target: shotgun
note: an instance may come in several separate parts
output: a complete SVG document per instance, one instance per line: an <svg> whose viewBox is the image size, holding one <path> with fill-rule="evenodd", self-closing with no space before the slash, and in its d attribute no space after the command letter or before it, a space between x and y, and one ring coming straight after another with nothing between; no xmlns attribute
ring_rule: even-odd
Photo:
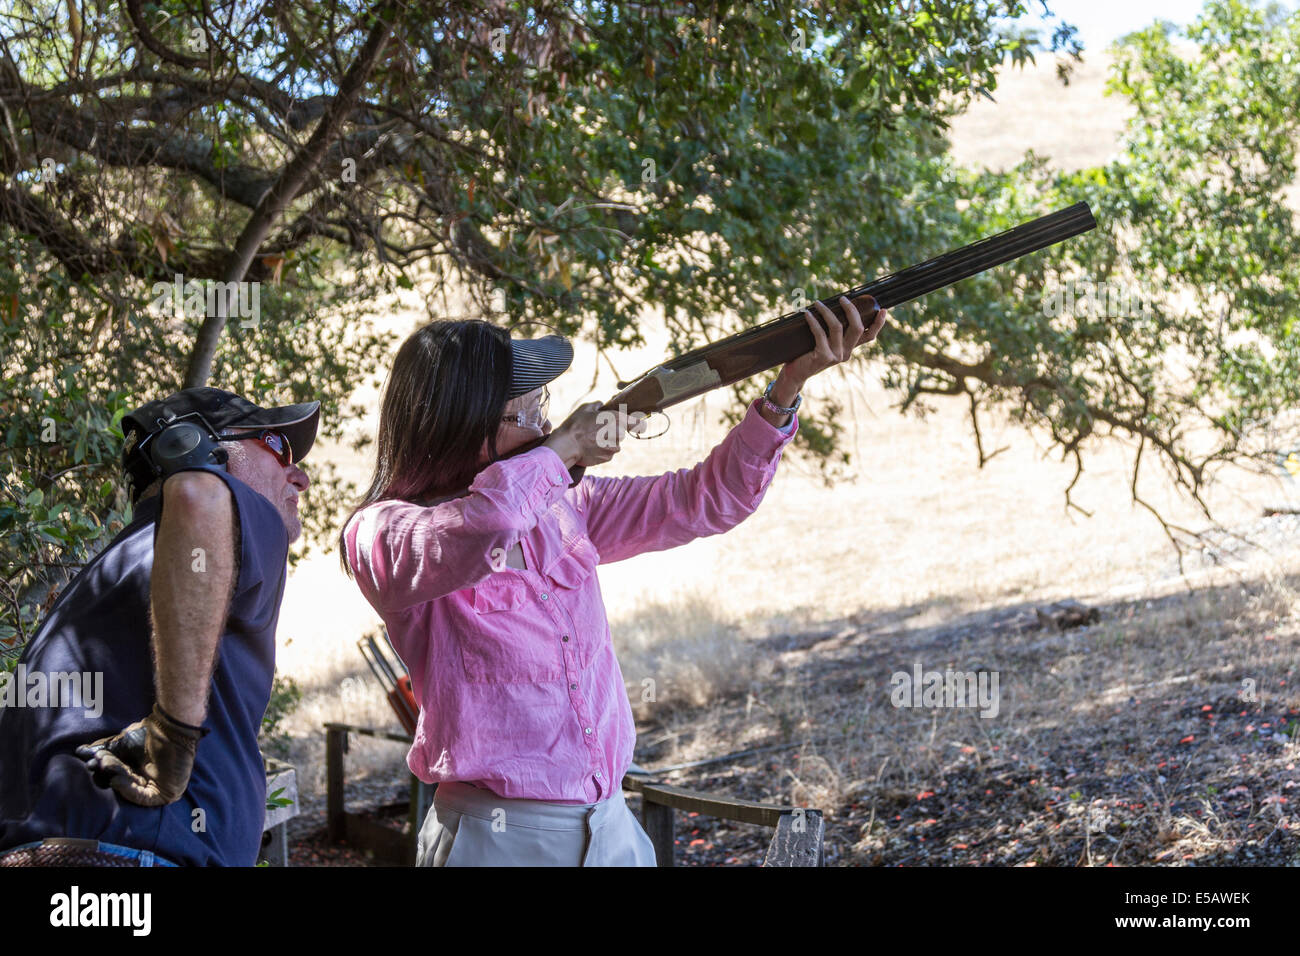
<svg viewBox="0 0 1300 956"><path fill-rule="evenodd" d="M357 646L385 692L388 701L406 732L414 735L418 722L419 708L415 701L409 674L398 675L387 655L373 636L369 635L359 640ZM384 630L384 644L400 662L400 658L393 648Z"/></svg>
<svg viewBox="0 0 1300 956"><path fill-rule="evenodd" d="M618 382L619 391L600 410L652 413L783 364L809 352L816 346L802 309L687 352L626 382ZM883 310L901 305L1007 262L1041 250L1095 228L1096 222L1086 201L1078 203L822 300L842 325L848 326L839 302L841 295L851 302L869 294ZM543 436L514 449L507 458L536 449L547 439ZM580 481L586 467L577 465L569 470L575 486ZM827 322L814 310L812 314L825 330ZM875 317L862 316L865 326Z"/></svg>

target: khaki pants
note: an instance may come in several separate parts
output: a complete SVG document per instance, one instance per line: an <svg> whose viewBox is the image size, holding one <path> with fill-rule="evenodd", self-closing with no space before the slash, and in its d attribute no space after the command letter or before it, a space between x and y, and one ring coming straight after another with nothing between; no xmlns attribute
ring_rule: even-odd
<svg viewBox="0 0 1300 956"><path fill-rule="evenodd" d="M441 783L437 788L434 801L418 836L417 866L656 866L653 844L625 802L621 788L600 803L567 805L532 800L504 799L490 791L461 783Z"/></svg>

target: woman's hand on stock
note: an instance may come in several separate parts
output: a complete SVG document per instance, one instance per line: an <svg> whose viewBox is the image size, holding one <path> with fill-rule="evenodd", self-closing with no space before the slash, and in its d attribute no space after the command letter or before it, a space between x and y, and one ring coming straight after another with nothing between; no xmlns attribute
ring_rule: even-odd
<svg viewBox="0 0 1300 956"><path fill-rule="evenodd" d="M610 461L620 449L622 439L629 431L636 434L645 430L644 415L638 412L628 413L624 408L602 412L602 402L591 402L580 406L557 428L549 435L543 444L553 449L570 468L576 465L586 467Z"/></svg>

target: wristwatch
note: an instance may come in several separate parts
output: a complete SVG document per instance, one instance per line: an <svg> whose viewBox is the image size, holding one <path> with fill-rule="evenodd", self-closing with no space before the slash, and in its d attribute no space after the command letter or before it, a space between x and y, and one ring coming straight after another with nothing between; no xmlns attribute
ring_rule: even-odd
<svg viewBox="0 0 1300 956"><path fill-rule="evenodd" d="M770 410L779 415L792 415L797 411L801 404L802 400L802 393L797 394L793 407L785 408L774 403L770 398L770 394L776 383L774 379L767 387L764 392L762 398L763 404Z"/></svg>

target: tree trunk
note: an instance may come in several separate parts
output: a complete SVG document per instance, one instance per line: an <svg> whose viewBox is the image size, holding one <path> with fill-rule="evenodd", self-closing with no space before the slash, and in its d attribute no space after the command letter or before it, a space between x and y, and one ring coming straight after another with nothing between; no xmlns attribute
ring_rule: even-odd
<svg viewBox="0 0 1300 956"><path fill-rule="evenodd" d="M266 193L253 211L230 256L223 278L224 283L243 281L258 249L273 225L298 192L337 135L344 121L352 111L362 89L382 54L392 31L393 5L386 2L379 5L373 13L375 23L356 60L345 76L335 99L302 151L286 166L280 178ZM184 379L184 388L200 387L207 383L218 342L227 320L226 296L219 294L217 314L206 316L199 330Z"/></svg>

